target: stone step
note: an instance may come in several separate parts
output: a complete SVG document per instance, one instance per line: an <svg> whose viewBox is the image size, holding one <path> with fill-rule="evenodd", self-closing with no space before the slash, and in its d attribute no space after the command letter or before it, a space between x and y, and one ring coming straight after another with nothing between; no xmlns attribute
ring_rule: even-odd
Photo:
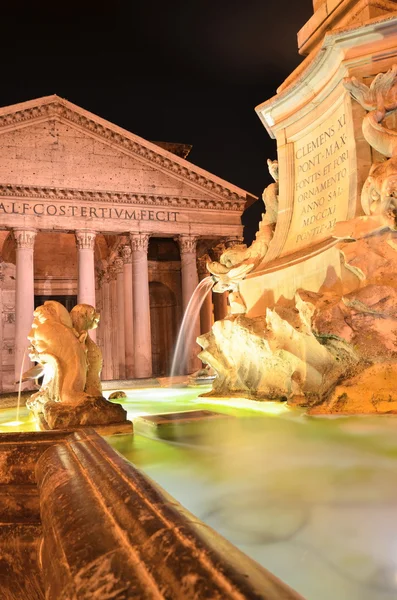
<svg viewBox="0 0 397 600"><path fill-rule="evenodd" d="M153 438L159 438L169 440L181 439L188 440L196 439L206 434L208 428L208 424L235 418L233 416L208 410L192 410L176 413L169 413L141 416L134 419L134 424L135 432Z"/></svg>

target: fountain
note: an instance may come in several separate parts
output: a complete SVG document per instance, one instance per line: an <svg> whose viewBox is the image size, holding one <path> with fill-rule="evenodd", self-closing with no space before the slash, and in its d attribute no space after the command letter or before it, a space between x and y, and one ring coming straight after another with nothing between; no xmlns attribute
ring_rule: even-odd
<svg viewBox="0 0 397 600"><path fill-rule="evenodd" d="M199 357L218 372L210 396L243 396L260 400L287 400L291 405L308 407L311 414L336 413L397 413L397 399L394 382L397 371L395 332L397 328L396 298L397 218L396 165L397 131L384 124L397 110L397 66L378 74L369 87L352 76L340 81L340 95L347 104L346 89L351 94L351 111L356 101L368 112L362 119L362 134L367 143L387 160L372 165L361 189L361 205L351 214L352 188L347 179L354 139L349 142L345 108L335 110L311 132L292 143L295 154L295 196L287 200L285 187L278 189L278 169L275 175L276 182L264 191L264 201L270 200L270 210L263 218L255 240L250 248L242 245L226 250L218 263L209 263L207 267L217 281L214 291L231 290L231 315L223 321L215 323L211 332L197 339L203 350ZM284 253L279 243L277 261L274 247L281 237L284 242ZM278 215L289 212L289 221L274 215L278 205ZM323 151L312 157L315 149L324 144ZM296 203L284 209L288 200Z"/></svg>
<svg viewBox="0 0 397 600"><path fill-rule="evenodd" d="M301 32L301 45L314 53L279 90L277 96L256 109L267 130L277 139L279 161L267 161L274 181L263 194L266 211L252 246L235 245L207 267L212 276L200 289L229 290L230 315L199 338L202 359L218 373L211 390L163 388L127 390L119 405L106 402L100 385L101 355L87 332L98 323L95 309L82 304L69 314L60 304L47 303L35 312L29 351L45 376L41 388L28 403L48 431L35 432L35 423L27 422L28 433L4 433L0 440L2 511L0 543L6 575L3 583L5 597L59 600L70 598L234 598L299 599L298 595L262 567L266 567L309 600L392 600L396 596L394 515L397 502L395 479L397 397L395 392L397 311L396 156L397 68L392 66L396 53L397 14L381 17L393 3L366 3L367 21L344 2L332 4L344 10L321 11L325 3L318 0L316 18ZM107 442L87 425L126 419L134 419L135 434L107 436ZM193 410L218 414L211 422L199 423L194 433L175 417ZM140 419L150 416L168 427L168 436L142 435ZM321 14L325 13L331 32L322 40ZM312 418L332 414L340 418Z"/></svg>

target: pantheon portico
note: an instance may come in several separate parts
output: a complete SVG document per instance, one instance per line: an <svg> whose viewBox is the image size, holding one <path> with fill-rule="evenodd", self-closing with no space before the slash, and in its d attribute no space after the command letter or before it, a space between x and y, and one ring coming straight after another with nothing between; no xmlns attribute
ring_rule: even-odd
<svg viewBox="0 0 397 600"><path fill-rule="evenodd" d="M84 303L95 305L101 313L101 323L96 335L104 354L103 379L144 378L168 372L170 356L182 315L200 278L205 276L205 254L220 243L230 243L241 236L240 216L252 196L163 148L128 132L56 96L50 96L0 109L0 308L1 314L0 341L2 352L0 391L13 389L24 359L24 369L30 365L25 353L35 304L50 298L62 298L65 303ZM226 299L214 294L214 311L211 297L205 302L196 334L210 329L214 317L224 317ZM198 366L192 346L188 367L191 372Z"/></svg>

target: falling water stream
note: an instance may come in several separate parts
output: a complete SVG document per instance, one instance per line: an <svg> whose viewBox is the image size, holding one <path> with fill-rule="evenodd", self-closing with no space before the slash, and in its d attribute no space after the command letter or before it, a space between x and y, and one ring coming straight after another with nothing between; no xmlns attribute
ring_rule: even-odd
<svg viewBox="0 0 397 600"><path fill-rule="evenodd" d="M186 362L191 344L200 310L206 298L212 289L214 282L209 275L201 281L197 286L192 295L184 314L176 343L170 376L173 377L180 374L180 370Z"/></svg>
<svg viewBox="0 0 397 600"><path fill-rule="evenodd" d="M18 397L17 401L16 418L16 422L17 424L21 424L20 419L19 421L20 409L21 396L22 384L22 379L24 370L24 366L26 354L26 348L25 348L22 359L20 371L20 375L18 385Z"/></svg>

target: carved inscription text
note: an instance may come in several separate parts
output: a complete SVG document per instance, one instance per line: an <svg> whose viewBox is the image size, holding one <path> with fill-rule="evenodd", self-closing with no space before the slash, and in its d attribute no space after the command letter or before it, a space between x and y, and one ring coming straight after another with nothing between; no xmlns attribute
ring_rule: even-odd
<svg viewBox="0 0 397 600"><path fill-rule="evenodd" d="M179 213L163 210L153 210L137 208L111 207L105 207L64 204L55 204L39 202L0 202L0 216L6 214L14 214L41 217L46 217L51 216L55 217L101 219L114 219L143 221L176 222Z"/></svg>
<svg viewBox="0 0 397 600"><path fill-rule="evenodd" d="M328 237L331 233L336 223L346 218L349 198L349 155L345 112L343 103L326 121L296 142L294 152L295 163L294 202L291 229L291 242L295 248L308 246Z"/></svg>

